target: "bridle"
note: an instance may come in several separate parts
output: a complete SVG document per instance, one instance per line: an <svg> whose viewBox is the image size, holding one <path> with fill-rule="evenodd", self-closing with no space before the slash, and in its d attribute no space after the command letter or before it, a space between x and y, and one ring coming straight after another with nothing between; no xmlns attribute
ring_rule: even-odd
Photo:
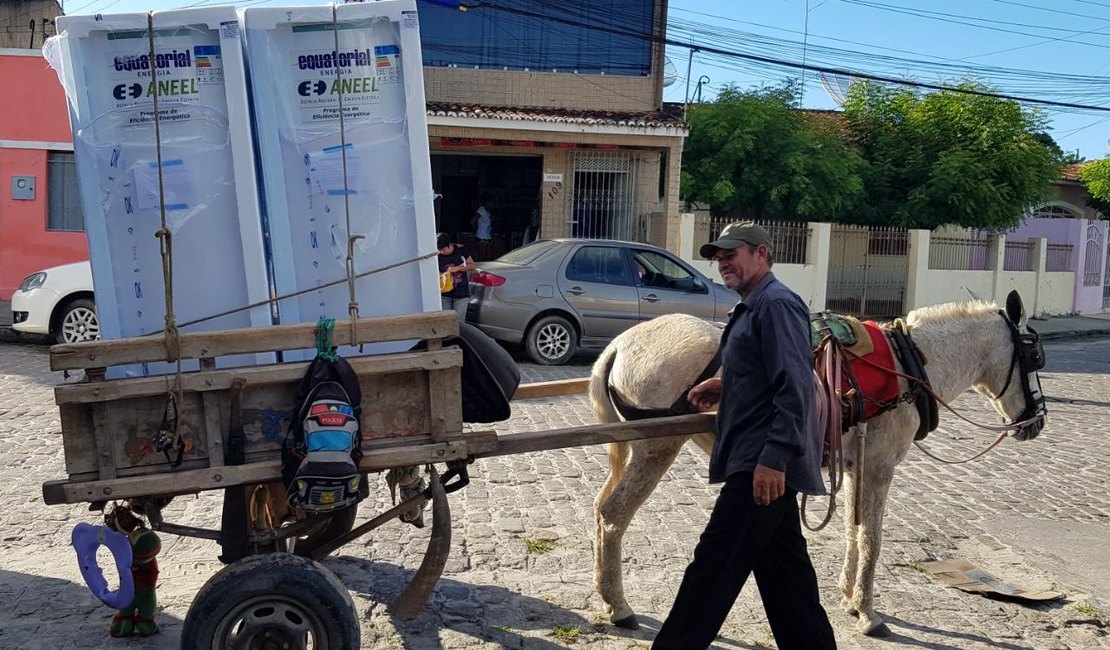
<svg viewBox="0 0 1110 650"><path fill-rule="evenodd" d="M1014 348L1005 384L994 400L1000 400L1008 390L1012 382L1015 368L1019 370L1021 384L1026 406L1010 425L1016 427L1015 436L1023 439L1020 434L1028 425L1037 420L1043 420L1047 414L1043 391L1039 389L1035 394L1030 385L1029 377L1045 367L1046 361L1043 345L1037 332L1026 325L1026 332L1022 333L1006 313L1000 310L999 313L1010 331ZM1040 385L1038 376L1038 389Z"/></svg>

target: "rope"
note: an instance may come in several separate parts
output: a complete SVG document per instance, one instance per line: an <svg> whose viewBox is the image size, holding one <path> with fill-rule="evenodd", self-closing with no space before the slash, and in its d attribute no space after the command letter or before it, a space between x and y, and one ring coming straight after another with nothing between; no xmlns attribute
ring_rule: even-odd
<svg viewBox="0 0 1110 650"><path fill-rule="evenodd" d="M347 143L345 135L344 94L341 79L341 66L336 65L336 75L337 99L339 111L340 148L343 176L343 184L344 208L347 238L346 277L349 293L349 303L348 307L350 331L350 339L353 345L358 339L358 331L359 307L356 295L355 281L354 252L355 242L364 237L360 235L353 235L351 231L350 198L350 192L348 186ZM337 6L332 4L333 32L336 53L340 51L338 32Z"/></svg>
<svg viewBox="0 0 1110 650"><path fill-rule="evenodd" d="M235 308L179 324L178 328L182 328L262 306L271 305L280 301L296 297L348 282L347 277L337 280L255 302L247 305ZM410 258L385 266L355 274L354 278L358 279L412 263L421 261L438 255L438 251ZM158 334L162 332L152 332L146 335Z"/></svg>
<svg viewBox="0 0 1110 650"><path fill-rule="evenodd" d="M316 337L316 346L317 356L334 363L338 358L333 345L333 332L335 323L335 319L327 318L321 316L318 321L315 329Z"/></svg>
<svg viewBox="0 0 1110 650"><path fill-rule="evenodd" d="M184 448L178 428L178 410L184 403L180 346L180 335L173 309L173 274L172 235L167 223L165 200L163 159L161 145L159 98L153 18L153 11L149 11L147 17L149 55L152 67L151 84L158 179L160 229L155 233L160 242L160 251L164 284L165 316L164 340L168 361L173 361L176 365L174 389L170 392L166 412L172 407L174 414L172 431L163 426L158 435L171 437L164 442L179 451L175 463L166 449L166 456L172 467L179 466Z"/></svg>
<svg viewBox="0 0 1110 650"><path fill-rule="evenodd" d="M839 345L834 337L826 336L818 348L814 372L819 420L819 436L828 444L829 498L829 506L822 520L817 525L810 525L807 515L808 495L803 494L801 505L802 511L802 521L806 528L815 532L824 528L831 520L836 508L836 497L843 485L844 466L843 435L842 424L843 414L839 391L843 375L843 358L837 351Z"/></svg>

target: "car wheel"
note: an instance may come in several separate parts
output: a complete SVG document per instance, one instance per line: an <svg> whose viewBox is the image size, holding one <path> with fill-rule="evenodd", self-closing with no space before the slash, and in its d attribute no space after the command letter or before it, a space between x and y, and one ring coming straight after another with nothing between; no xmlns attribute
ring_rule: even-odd
<svg viewBox="0 0 1110 650"><path fill-rule="evenodd" d="M64 344L98 340L100 336L99 323L94 302L88 299L80 298L67 303L62 309L57 321L53 334L56 343Z"/></svg>
<svg viewBox="0 0 1110 650"><path fill-rule="evenodd" d="M526 346L529 354L535 362L545 365L560 365L566 363L573 356L577 349L577 333L572 324L562 316L550 315L542 318L535 322L530 329L526 338Z"/></svg>

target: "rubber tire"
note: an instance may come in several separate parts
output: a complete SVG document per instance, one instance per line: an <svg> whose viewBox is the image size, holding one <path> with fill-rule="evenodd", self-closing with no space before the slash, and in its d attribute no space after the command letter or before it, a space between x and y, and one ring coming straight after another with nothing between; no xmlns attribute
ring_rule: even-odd
<svg viewBox="0 0 1110 650"><path fill-rule="evenodd" d="M61 344L95 340L100 339L99 328L99 322L94 301L86 298L79 298L70 301L63 306L58 315L55 321L55 325L52 329L52 337L55 343ZM96 331L95 337L85 338L79 340L67 341L63 330L63 325L71 313L79 309L82 310L87 310L92 312Z"/></svg>
<svg viewBox="0 0 1110 650"><path fill-rule="evenodd" d="M245 626L239 633L270 631L280 637L286 633L278 624L303 622L314 630L314 647L319 650L357 650L360 646L360 630L358 616L349 592L334 574L317 562L289 553L271 553L246 557L224 568L209 579L196 595L187 613L182 630L180 647L199 650L229 648L227 634L216 643L222 627L229 633L234 631L244 614L254 613L255 619L267 619L266 610L274 605L292 607L285 617L272 617L273 624L259 623ZM250 607L250 601L259 599L255 607Z"/></svg>
<svg viewBox="0 0 1110 650"><path fill-rule="evenodd" d="M554 315L548 315L539 319L529 328L525 342L527 350L530 356L536 363L544 365L561 365L567 363L573 356L577 350L577 333L571 322L562 316ZM540 350L547 345L540 341L541 336L558 335L566 340L566 349L560 354L556 356L545 355Z"/></svg>

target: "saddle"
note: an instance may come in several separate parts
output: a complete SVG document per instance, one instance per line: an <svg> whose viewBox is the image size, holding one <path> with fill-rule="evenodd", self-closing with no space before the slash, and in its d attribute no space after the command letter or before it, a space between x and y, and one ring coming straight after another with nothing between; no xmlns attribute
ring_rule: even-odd
<svg viewBox="0 0 1110 650"><path fill-rule="evenodd" d="M913 402L918 409L920 424L914 438L919 441L938 426L937 403L922 386L929 386L924 359L903 322L899 320L883 327L872 321L861 322L854 317L828 312L811 315L811 333L818 376L824 382L831 381L824 350L826 345L834 345L843 362L840 369L840 385L833 387L841 402L842 431L896 407L903 402ZM903 394L899 385L897 371L899 364L904 373L914 379Z"/></svg>

